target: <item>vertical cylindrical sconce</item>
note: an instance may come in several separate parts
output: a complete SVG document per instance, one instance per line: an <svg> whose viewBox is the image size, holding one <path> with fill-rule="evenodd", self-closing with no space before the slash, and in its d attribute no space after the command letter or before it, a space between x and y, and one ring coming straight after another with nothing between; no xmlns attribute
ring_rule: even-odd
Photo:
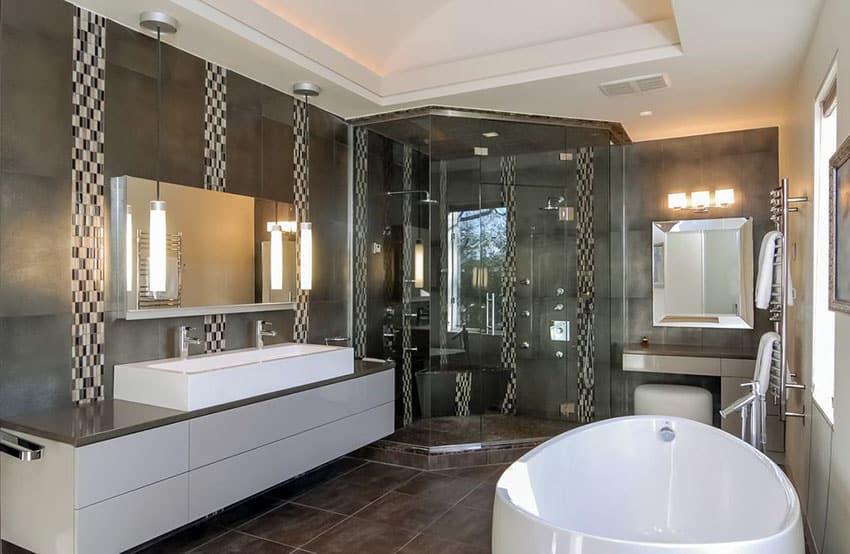
<svg viewBox="0 0 850 554"><path fill-rule="evenodd" d="M154 292L164 292L166 288L166 205L164 201L156 200L150 202L149 239L149 291Z"/></svg>
<svg viewBox="0 0 850 554"><path fill-rule="evenodd" d="M126 268L126 291L130 292L134 290L135 271L134 266L134 230L132 206L128 205L126 212L125 264Z"/></svg>
<svg viewBox="0 0 850 554"><path fill-rule="evenodd" d="M414 254L414 286L417 288L424 288L424 242L418 238L415 243Z"/></svg>
<svg viewBox="0 0 850 554"><path fill-rule="evenodd" d="M283 287L283 229L279 222L275 222L272 226L270 231L271 239L270 266L270 287L274 290L281 290Z"/></svg>
<svg viewBox="0 0 850 554"><path fill-rule="evenodd" d="M312 225L308 222L302 222L300 225L300 289L305 290L312 290Z"/></svg>

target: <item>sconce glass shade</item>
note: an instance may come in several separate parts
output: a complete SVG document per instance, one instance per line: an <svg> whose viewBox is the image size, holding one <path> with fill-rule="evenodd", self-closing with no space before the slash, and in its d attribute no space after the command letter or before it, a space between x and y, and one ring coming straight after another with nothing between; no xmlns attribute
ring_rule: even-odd
<svg viewBox="0 0 850 554"><path fill-rule="evenodd" d="M283 287L283 228L276 224L271 227L270 236L271 234L270 269L270 288L274 290L281 290Z"/></svg>
<svg viewBox="0 0 850 554"><path fill-rule="evenodd" d="M271 233L273 229L276 225L281 227L283 233L296 233L296 221L270 221L266 223L267 232Z"/></svg>
<svg viewBox="0 0 850 554"><path fill-rule="evenodd" d="M734 189L719 189L715 191L715 206L721 207L729 205L734 203Z"/></svg>
<svg viewBox="0 0 850 554"><path fill-rule="evenodd" d="M166 205L164 201L155 200L150 202L149 239L149 291L154 292L164 292L166 287Z"/></svg>
<svg viewBox="0 0 850 554"><path fill-rule="evenodd" d="M133 291L135 274L134 265L134 231L132 206L128 205L126 212L126 236L125 241L126 291L129 292Z"/></svg>
<svg viewBox="0 0 850 554"><path fill-rule="evenodd" d="M312 290L312 225L308 222L301 222L300 227L300 290Z"/></svg>
<svg viewBox="0 0 850 554"><path fill-rule="evenodd" d="M416 240L414 251L414 286L417 288L424 288L424 245L422 240Z"/></svg>
<svg viewBox="0 0 850 554"><path fill-rule="evenodd" d="M682 209L687 207L687 193L672 193L668 195L668 208L673 209Z"/></svg>
<svg viewBox="0 0 850 554"><path fill-rule="evenodd" d="M691 208L702 208L709 207L711 200L711 196L709 191L699 191L691 193Z"/></svg>

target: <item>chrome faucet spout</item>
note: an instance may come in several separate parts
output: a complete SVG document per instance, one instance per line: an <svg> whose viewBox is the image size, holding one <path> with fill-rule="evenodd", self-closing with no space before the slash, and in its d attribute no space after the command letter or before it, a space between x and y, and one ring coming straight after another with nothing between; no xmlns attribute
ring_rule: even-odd
<svg viewBox="0 0 850 554"><path fill-rule="evenodd" d="M179 357L186 360L189 356L189 348L191 344L202 344L202 341L196 337L190 336L190 332L196 330L190 326L180 326L178 330L178 343Z"/></svg>
<svg viewBox="0 0 850 554"><path fill-rule="evenodd" d="M268 321L258 320L255 324L255 345L257 349L262 349L264 346L264 337L273 337L277 336L277 332L272 327L272 323Z"/></svg>

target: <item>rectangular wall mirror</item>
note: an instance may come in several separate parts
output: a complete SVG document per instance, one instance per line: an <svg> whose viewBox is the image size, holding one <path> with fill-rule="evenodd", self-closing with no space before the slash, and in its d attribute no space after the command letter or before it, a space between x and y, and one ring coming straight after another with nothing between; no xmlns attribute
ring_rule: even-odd
<svg viewBox="0 0 850 554"><path fill-rule="evenodd" d="M732 218L652 222L652 254L653 320L655 326L692 327L752 328L754 323L753 308L753 255L752 218Z"/></svg>
<svg viewBox="0 0 850 554"><path fill-rule="evenodd" d="M160 183L160 198L165 204L165 240L150 228L150 202L156 199L156 181L126 176L112 179L111 231L112 281L119 308L127 319L144 319L208 314L292 309L295 295L295 219L292 204L168 183ZM281 227L275 238L272 231L276 221ZM159 249L164 243L165 255Z"/></svg>

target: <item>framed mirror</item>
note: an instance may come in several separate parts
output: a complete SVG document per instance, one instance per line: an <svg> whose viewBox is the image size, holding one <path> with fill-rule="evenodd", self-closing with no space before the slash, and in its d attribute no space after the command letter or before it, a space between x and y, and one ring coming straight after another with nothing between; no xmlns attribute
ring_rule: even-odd
<svg viewBox="0 0 850 554"><path fill-rule="evenodd" d="M754 323L753 304L753 255L752 218L732 218L666 221L652 222L652 256L653 322L655 326L686 327L752 328Z"/></svg>
<svg viewBox="0 0 850 554"><path fill-rule="evenodd" d="M128 319L145 319L212 314L293 309L297 291L295 280L295 220L293 206L288 203L168 183L160 183L159 199L164 202L165 237L157 224L151 229L151 202L157 198L155 181L124 176L112 179L111 230L111 276L119 311Z"/></svg>

